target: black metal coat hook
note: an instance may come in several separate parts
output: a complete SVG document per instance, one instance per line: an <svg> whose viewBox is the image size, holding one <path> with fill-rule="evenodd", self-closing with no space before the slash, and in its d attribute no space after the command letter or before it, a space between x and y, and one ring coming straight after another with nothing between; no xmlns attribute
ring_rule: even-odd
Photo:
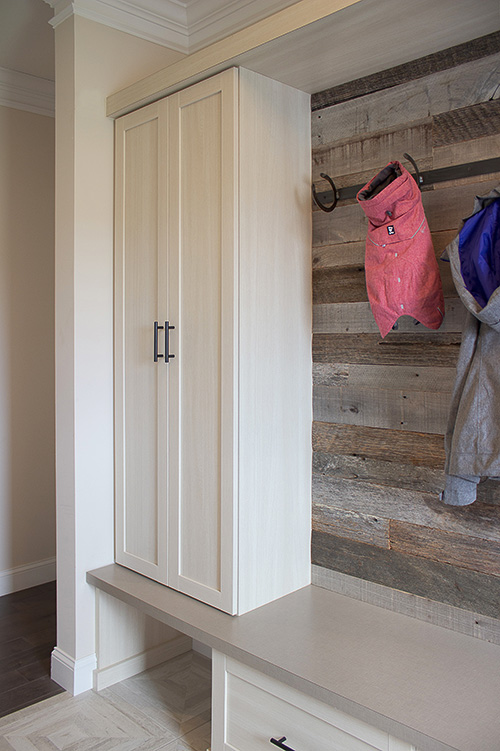
<svg viewBox="0 0 500 751"><path fill-rule="evenodd" d="M314 183L312 186L312 192L313 198L317 206L322 210L326 212L332 212L335 208L337 204L338 198L338 194L335 185L332 180L328 175L324 173L320 173L320 176L329 182L333 192L333 203L329 206L325 205L320 201L316 192Z"/></svg>
<svg viewBox="0 0 500 751"><path fill-rule="evenodd" d="M414 178L421 192L422 189L423 179L420 173L417 165L414 159L407 153L403 153L403 157L409 161L410 161L414 168L416 173L416 177L415 175Z"/></svg>

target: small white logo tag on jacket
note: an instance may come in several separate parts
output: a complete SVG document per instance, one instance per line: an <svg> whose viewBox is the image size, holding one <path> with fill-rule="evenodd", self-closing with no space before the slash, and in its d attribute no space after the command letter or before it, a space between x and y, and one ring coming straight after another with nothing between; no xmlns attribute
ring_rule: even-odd
<svg viewBox="0 0 500 751"><path fill-rule="evenodd" d="M387 227L387 231L389 235L394 235L395 233L395 229L393 225L388 225Z"/></svg>

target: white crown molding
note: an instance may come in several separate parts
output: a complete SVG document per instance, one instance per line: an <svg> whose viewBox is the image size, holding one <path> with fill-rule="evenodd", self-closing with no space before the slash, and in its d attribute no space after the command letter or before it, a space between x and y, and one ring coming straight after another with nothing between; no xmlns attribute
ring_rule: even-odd
<svg viewBox="0 0 500 751"><path fill-rule="evenodd" d="M55 16L50 22L54 28L72 15L80 16L107 26L183 53L188 53L189 38L185 3L175 0L45 0L54 10Z"/></svg>
<svg viewBox="0 0 500 751"><path fill-rule="evenodd" d="M54 117L55 111L55 85L52 81L5 68L0 68L0 105L11 108L18 109L42 115Z"/></svg>
<svg viewBox="0 0 500 751"><path fill-rule="evenodd" d="M188 54L291 4L297 0L45 0L54 10L55 15L50 24L55 27L72 15L81 16L177 51Z"/></svg>

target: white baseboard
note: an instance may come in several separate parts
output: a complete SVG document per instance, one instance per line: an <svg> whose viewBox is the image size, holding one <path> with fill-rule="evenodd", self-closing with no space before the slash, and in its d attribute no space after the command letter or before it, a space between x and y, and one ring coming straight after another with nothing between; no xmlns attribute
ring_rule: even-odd
<svg viewBox="0 0 500 751"><path fill-rule="evenodd" d="M5 595L52 581L56 579L56 560L53 556L52 558L47 559L5 570L0 572L0 597Z"/></svg>
<svg viewBox="0 0 500 751"><path fill-rule="evenodd" d="M192 646L192 641L190 637L181 634L170 641L109 666L94 671L93 687L95 691L99 691L132 676L144 671L191 650Z"/></svg>
<svg viewBox="0 0 500 751"><path fill-rule="evenodd" d="M95 654L76 660L59 648L55 647L52 653L51 660L51 678L57 683L74 696L91 689L93 684L93 675L97 662Z"/></svg>

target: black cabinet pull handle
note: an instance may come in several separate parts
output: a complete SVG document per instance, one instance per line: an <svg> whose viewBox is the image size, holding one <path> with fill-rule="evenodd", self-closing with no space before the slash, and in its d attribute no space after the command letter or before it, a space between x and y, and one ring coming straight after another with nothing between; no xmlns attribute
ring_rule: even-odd
<svg viewBox="0 0 500 751"><path fill-rule="evenodd" d="M175 354L170 354L169 347L169 331L175 329L175 326L169 325L169 321L165 321L164 327L165 329L165 362L167 365L170 359L175 358Z"/></svg>
<svg viewBox="0 0 500 751"><path fill-rule="evenodd" d="M163 330L163 326L159 325L156 320L154 323L154 363L158 362L159 358L163 358L164 354L159 354L158 349L158 331L159 329Z"/></svg>
<svg viewBox="0 0 500 751"><path fill-rule="evenodd" d="M295 750L285 744L284 741L286 741L286 737L284 736L278 739L272 737L269 742L277 746L285 751L293 751Z"/></svg>

